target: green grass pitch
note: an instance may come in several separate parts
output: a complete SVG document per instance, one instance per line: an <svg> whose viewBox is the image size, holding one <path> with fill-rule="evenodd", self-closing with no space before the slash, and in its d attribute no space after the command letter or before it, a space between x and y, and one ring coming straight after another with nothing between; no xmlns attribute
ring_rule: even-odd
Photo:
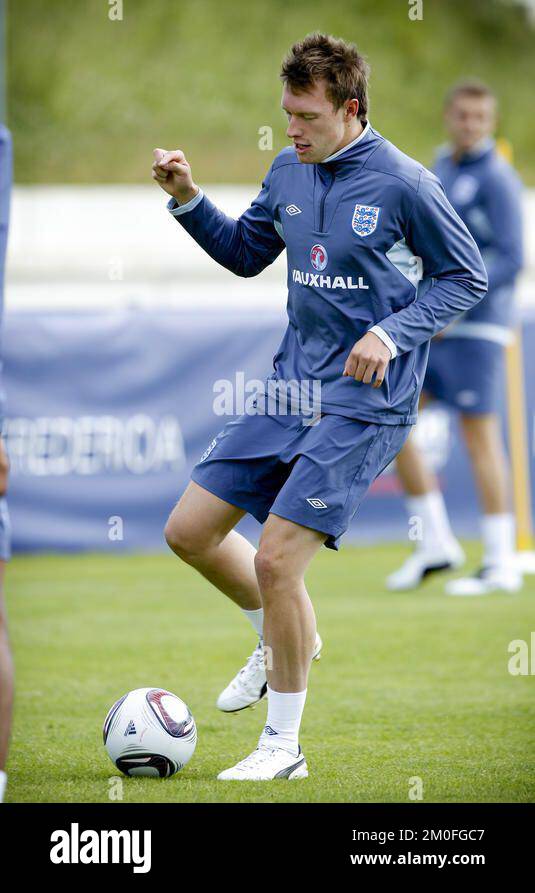
<svg viewBox="0 0 535 893"><path fill-rule="evenodd" d="M17 679L15 722L8 771L7 800L16 802L109 801L110 778L118 775L102 746L101 726L109 706L127 690L148 685L167 687L187 701L197 721L199 737L196 753L186 768L171 780L123 779L123 801L294 801L407 802L412 777L422 778L424 801L533 801L535 792L534 676L512 676L508 671L508 643L515 638L529 642L534 625L535 585L529 577L521 595L462 599L443 596L441 579L412 594L388 594L383 587L384 574L395 568L406 553L405 547L391 545L369 548L343 548L338 555L323 549L306 578L324 641L323 659L312 667L301 738L311 777L298 783L220 783L215 774L247 754L254 747L265 716L265 703L236 715L224 715L215 710L215 698L255 646L253 632L236 607L170 554L143 556L44 556L15 558L8 569L6 588ZM476 547L469 547L472 568L477 558Z"/></svg>

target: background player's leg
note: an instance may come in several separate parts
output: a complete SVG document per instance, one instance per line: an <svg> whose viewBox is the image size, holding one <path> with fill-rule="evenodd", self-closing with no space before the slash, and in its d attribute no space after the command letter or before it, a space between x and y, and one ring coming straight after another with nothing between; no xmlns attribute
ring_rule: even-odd
<svg viewBox="0 0 535 893"><path fill-rule="evenodd" d="M9 739L10 735L14 685L13 678L13 667L9 643L7 627L7 621L3 591L4 574L6 561L0 560L0 772L5 773ZM0 776L0 802L2 801L5 782L5 774Z"/></svg>
<svg viewBox="0 0 535 893"><path fill-rule="evenodd" d="M408 497L418 497L439 489L438 481L435 475L427 466L418 446L415 444L414 431L412 431L396 459L396 465L398 474L405 493Z"/></svg>
<svg viewBox="0 0 535 893"><path fill-rule="evenodd" d="M449 520L444 500L437 477L428 467L422 453L416 444L413 431L397 457L397 470L406 495L406 504L409 518L414 517L421 521L420 535L415 541L418 547L436 557L448 552L450 546L456 542Z"/></svg>
<svg viewBox="0 0 535 893"><path fill-rule="evenodd" d="M470 459L484 515L501 515L510 512L509 495L509 476L508 463L503 442L499 417L493 413L478 415L461 414L461 422L463 434Z"/></svg>
<svg viewBox="0 0 535 893"><path fill-rule="evenodd" d="M407 498L407 509L410 517L415 516L422 520L422 540L417 540L424 549L428 543L430 550L440 550L440 543L449 543L454 537L450 526L444 501L436 475L429 469L422 453L416 444L414 428L396 458L396 466L399 477ZM423 392L420 397L419 411L423 410L430 401L429 396Z"/></svg>
<svg viewBox="0 0 535 893"><path fill-rule="evenodd" d="M429 469L422 453L416 444L413 430L396 459L397 472L406 495L406 507L409 519L417 519L418 524L411 523L411 530L417 534L415 538L415 552L402 567L387 579L388 588L396 590L416 587L430 572L460 567L464 559L463 552L452 531L445 504L436 475Z"/></svg>
<svg viewBox="0 0 535 893"><path fill-rule="evenodd" d="M483 568L477 578L463 578L452 581L446 589L454 595L477 594L495 590L515 591L520 588L522 581L521 575L515 566L515 523L509 500L509 468L503 441L499 416L494 413L461 415L462 430L469 455L478 491L482 511L481 526L483 546Z"/></svg>
<svg viewBox="0 0 535 893"><path fill-rule="evenodd" d="M190 482L171 514L165 527L165 536L168 544L175 554L198 571L215 586L246 611L254 611L262 608L254 563L256 550L247 540L232 529L247 512L224 501L194 482Z"/></svg>

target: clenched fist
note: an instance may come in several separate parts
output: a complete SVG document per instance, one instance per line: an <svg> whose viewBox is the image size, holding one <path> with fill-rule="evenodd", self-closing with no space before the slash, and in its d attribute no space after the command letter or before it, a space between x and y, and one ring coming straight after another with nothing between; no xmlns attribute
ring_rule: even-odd
<svg viewBox="0 0 535 893"><path fill-rule="evenodd" d="M370 384L375 373L374 389L380 387L384 379L387 366L391 358L390 350L373 332L368 332L356 342L346 360L343 375L352 377L357 381Z"/></svg>
<svg viewBox="0 0 535 893"><path fill-rule="evenodd" d="M152 168L152 178L170 195L175 198L178 204L185 204L198 194L199 188L193 183L190 166L183 152L179 149L170 151L157 148L153 151L154 161Z"/></svg>

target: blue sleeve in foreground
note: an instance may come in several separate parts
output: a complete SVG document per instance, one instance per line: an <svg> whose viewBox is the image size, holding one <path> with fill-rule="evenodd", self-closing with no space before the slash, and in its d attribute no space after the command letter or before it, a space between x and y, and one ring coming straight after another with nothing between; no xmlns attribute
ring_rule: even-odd
<svg viewBox="0 0 535 893"><path fill-rule="evenodd" d="M480 253L471 235L450 204L438 179L426 171L421 177L417 196L407 224L406 233L407 245L422 259L424 279L432 279L431 286L408 306L379 321L379 325L393 341L399 354L409 351L429 340L463 313L479 302L487 292L487 277Z"/></svg>
<svg viewBox="0 0 535 893"><path fill-rule="evenodd" d="M226 215L214 205L206 195L191 211L178 215L176 218L180 224L205 251L217 262L237 275L245 277L255 276L274 261L286 246L275 230L270 199L270 185L272 173L270 169L263 183L261 191L251 205L237 220Z"/></svg>

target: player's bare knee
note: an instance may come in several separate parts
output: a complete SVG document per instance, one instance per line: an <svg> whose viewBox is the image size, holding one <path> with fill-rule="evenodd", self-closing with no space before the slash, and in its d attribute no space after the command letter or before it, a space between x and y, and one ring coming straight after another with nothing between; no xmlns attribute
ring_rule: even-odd
<svg viewBox="0 0 535 893"><path fill-rule="evenodd" d="M167 543L173 552L186 562L194 564L196 559L219 545L225 536L216 529L210 529L208 523L201 523L200 519L182 515L173 512L169 518L164 529L164 535Z"/></svg>
<svg viewBox="0 0 535 893"><path fill-rule="evenodd" d="M174 553L184 560L187 561L200 551L200 544L194 532L187 523L171 516L168 520L164 530L164 534L167 544Z"/></svg>
<svg viewBox="0 0 535 893"><path fill-rule="evenodd" d="M263 592L277 589L283 582L288 580L288 570L287 563L284 552L281 548L269 545L265 546L261 544L255 556L255 569L258 582L260 588Z"/></svg>

